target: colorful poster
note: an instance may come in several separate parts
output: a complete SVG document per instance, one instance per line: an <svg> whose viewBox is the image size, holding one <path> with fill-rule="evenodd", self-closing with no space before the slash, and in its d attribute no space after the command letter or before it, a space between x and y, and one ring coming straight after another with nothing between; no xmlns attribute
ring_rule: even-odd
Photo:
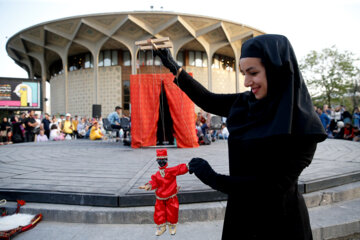
<svg viewBox="0 0 360 240"><path fill-rule="evenodd" d="M11 78L0 78L0 109L28 109L41 110L41 85L40 80Z"/></svg>

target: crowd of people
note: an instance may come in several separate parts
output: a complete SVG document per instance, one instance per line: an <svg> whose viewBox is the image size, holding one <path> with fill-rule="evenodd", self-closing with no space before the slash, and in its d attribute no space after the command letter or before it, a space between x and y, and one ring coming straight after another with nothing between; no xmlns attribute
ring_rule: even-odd
<svg viewBox="0 0 360 240"><path fill-rule="evenodd" d="M220 122L211 121L213 117L217 117L203 111L198 112L198 113L196 117L196 122L195 126L199 144L202 145L208 145L212 142L214 142L218 139L222 139L227 140L229 136L229 132L226 125L226 118L222 117L222 118L218 117ZM217 126L212 126L212 125L216 125Z"/></svg>
<svg viewBox="0 0 360 240"><path fill-rule="evenodd" d="M341 139L359 142L360 140L360 111L359 107L355 107L353 114L346 110L345 106L337 106L333 108L327 105L322 106L324 107L315 107L315 111L316 111L328 136L328 138Z"/></svg>
<svg viewBox="0 0 360 240"><path fill-rule="evenodd" d="M25 142L31 142L58 141L75 139L80 138L95 140L104 139L106 131L103 125L102 118L97 119L93 118L73 116L69 113L60 115L59 118L55 115L51 116L46 113L42 118L32 110L28 112L24 112L19 115L15 115L10 118L4 117L0 125L0 145ZM338 106L334 108L325 105L322 107L314 107L329 138L349 140L360 142L360 108L356 107L352 115L344 106ZM196 116L196 125L195 127L198 139L199 145L207 145L219 139L223 139L227 140L229 136L225 118L221 118L221 127L213 128L211 121L212 115L201 110ZM121 125L121 122L124 118L121 107L117 106L114 111L107 116L112 128L116 130L116 136L118 140L121 136L125 138L129 128L126 132ZM126 119L131 119L125 116Z"/></svg>
<svg viewBox="0 0 360 240"><path fill-rule="evenodd" d="M96 140L106 139L105 135L106 131L104 128L102 118L96 119L97 118L80 117L76 115L72 116L70 113L62 114L58 117L56 115L50 116L47 112L41 117L32 110L30 111L21 113L20 115L15 115L9 118L5 116L0 124L0 145L13 144L11 143L33 142L56 141L68 140L81 138L85 139ZM121 111L117 110L112 114L113 118L115 113L119 115L118 119L111 119L112 123L116 125L115 129L123 130L117 127L120 117ZM122 131L117 131L118 134L122 134Z"/></svg>

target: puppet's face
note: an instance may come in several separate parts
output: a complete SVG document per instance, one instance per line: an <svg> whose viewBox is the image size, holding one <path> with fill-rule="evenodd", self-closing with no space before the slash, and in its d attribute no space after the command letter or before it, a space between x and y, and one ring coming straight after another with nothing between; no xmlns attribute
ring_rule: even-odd
<svg viewBox="0 0 360 240"><path fill-rule="evenodd" d="M254 94L256 99L261 99L267 96L267 88L268 90L267 84L266 71L264 66L262 63L260 58L257 58L250 57L246 58L241 58L240 61L240 65L241 73L244 75L245 79L244 83L245 87L251 87L251 90L253 94Z"/></svg>
<svg viewBox="0 0 360 240"><path fill-rule="evenodd" d="M166 165L167 161L167 159L157 159L157 161L160 167L164 167Z"/></svg>

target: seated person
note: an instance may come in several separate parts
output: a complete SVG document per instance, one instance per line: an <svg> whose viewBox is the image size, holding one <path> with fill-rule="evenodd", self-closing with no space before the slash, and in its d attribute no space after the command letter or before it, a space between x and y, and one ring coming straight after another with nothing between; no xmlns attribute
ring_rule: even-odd
<svg viewBox="0 0 360 240"><path fill-rule="evenodd" d="M353 128L350 122L347 122L345 125L343 138L346 140L348 140L352 141L354 137L354 133Z"/></svg>
<svg viewBox="0 0 360 240"><path fill-rule="evenodd" d="M64 122L63 127L63 131L65 134L66 135L70 135L72 138L73 134L73 129L74 131L73 127L72 122L70 119L71 116L68 112L66 115L66 120Z"/></svg>
<svg viewBox="0 0 360 240"><path fill-rule="evenodd" d="M122 128L120 124L120 117L122 109L120 106L116 106L115 109L116 110L108 115L108 119L111 125L112 130L113 129L120 130ZM116 137L119 137L119 131L116 131Z"/></svg>
<svg viewBox="0 0 360 240"><path fill-rule="evenodd" d="M87 126L86 122L86 118L82 118L80 122L79 122L77 126L78 138L84 138L89 127Z"/></svg>
<svg viewBox="0 0 360 240"><path fill-rule="evenodd" d="M36 142L44 142L48 141L48 138L46 134L45 136L45 130L41 129L38 135L37 134Z"/></svg>
<svg viewBox="0 0 360 240"><path fill-rule="evenodd" d="M354 136L353 141L359 142L360 140L360 132L358 127L356 126L354 126L353 129Z"/></svg>
<svg viewBox="0 0 360 240"><path fill-rule="evenodd" d="M50 139L48 140L55 141L59 141L64 140L64 136L61 132L60 134L60 130L59 130L57 125L55 124L53 124L50 128Z"/></svg>
<svg viewBox="0 0 360 240"><path fill-rule="evenodd" d="M227 128L225 123L222 123L221 132L219 134L219 139L223 139L227 140L229 136L229 132Z"/></svg>
<svg viewBox="0 0 360 240"><path fill-rule="evenodd" d="M90 140L101 140L103 137L104 136L100 129L99 124L97 121L94 121L90 131L90 137L89 135Z"/></svg>

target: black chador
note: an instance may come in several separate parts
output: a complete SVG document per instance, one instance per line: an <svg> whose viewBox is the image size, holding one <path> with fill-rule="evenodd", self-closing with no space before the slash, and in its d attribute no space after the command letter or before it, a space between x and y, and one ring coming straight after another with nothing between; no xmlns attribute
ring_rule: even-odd
<svg viewBox="0 0 360 240"><path fill-rule="evenodd" d="M179 74L177 84L196 104L206 111L221 116L227 117L227 124L230 135L228 142L230 175L224 175L214 172L208 163L201 159L193 159L190 163L190 169L205 183L218 190L228 194L228 200L223 231L223 239L269 239L304 240L312 239L312 235L307 208L297 185L299 175L311 162L316 149L317 143L325 139L326 135L318 117L314 112L312 102L299 69L295 55L291 45L286 37L278 35L261 35L245 42L242 47L241 58L251 57L260 58L265 68L268 87L267 95L263 98L257 100L251 91L235 94L214 94L206 89L183 70Z"/></svg>

